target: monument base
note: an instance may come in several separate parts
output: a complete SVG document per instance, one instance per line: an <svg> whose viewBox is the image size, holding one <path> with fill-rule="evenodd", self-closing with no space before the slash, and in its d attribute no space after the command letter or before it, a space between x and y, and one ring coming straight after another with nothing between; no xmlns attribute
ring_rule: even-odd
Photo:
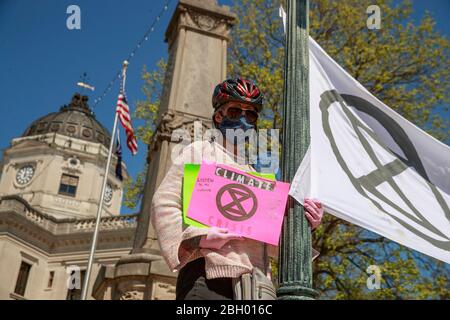
<svg viewBox="0 0 450 320"><path fill-rule="evenodd" d="M134 253L124 256L114 265L103 265L100 270L93 288L92 295L96 300L174 300L177 273L168 273L167 267L165 262L160 255L145 252L140 253Z"/></svg>

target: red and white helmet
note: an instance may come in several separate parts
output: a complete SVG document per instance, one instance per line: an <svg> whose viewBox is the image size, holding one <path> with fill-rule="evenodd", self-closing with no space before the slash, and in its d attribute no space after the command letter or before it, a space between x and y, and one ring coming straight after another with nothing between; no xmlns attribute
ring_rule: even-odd
<svg viewBox="0 0 450 320"><path fill-rule="evenodd" d="M242 78L238 78L234 79L228 79L224 81L216 86L212 98L212 104L215 110L224 104L230 101L235 101L248 103L254 105L257 109L259 113L262 109L263 101L263 96L257 85L250 81Z"/></svg>

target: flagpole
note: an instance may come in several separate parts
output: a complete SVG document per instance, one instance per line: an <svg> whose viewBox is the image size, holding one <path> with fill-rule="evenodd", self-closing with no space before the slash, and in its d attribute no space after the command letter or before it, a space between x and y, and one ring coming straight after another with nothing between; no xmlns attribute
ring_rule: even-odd
<svg viewBox="0 0 450 320"><path fill-rule="evenodd" d="M287 0L287 14L285 60L285 76L283 113L283 123L282 175L284 181L292 181L297 170L307 150L310 143L309 110L309 14L309 0ZM279 287L277 291L278 299L289 300L312 299L318 294L312 287L312 260L311 231L302 206L290 198L286 209L279 253Z"/></svg>
<svg viewBox="0 0 450 320"><path fill-rule="evenodd" d="M90 251L87 268L83 285L81 297L81 300L87 300L87 295L88 289L92 268L98 236L101 217L103 207L104 197L105 191L106 189L111 162L114 144L118 121L118 114L115 109L115 115L113 128L108 154L107 162L101 190L100 198L97 211L96 220ZM123 93L125 89L126 73L128 63L126 60L123 62L122 75L122 85L121 89Z"/></svg>

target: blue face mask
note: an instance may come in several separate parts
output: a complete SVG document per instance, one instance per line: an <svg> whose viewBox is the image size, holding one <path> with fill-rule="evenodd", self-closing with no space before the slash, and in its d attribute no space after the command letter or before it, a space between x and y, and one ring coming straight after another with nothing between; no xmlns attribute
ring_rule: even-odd
<svg viewBox="0 0 450 320"><path fill-rule="evenodd" d="M218 125L218 129L222 132L223 136L226 137L226 130L228 129L232 129L236 130L237 129L242 129L245 133L247 130L256 129L255 124L251 124L247 122L245 116L241 116L240 118L236 120L232 120L225 116L222 120L222 122Z"/></svg>

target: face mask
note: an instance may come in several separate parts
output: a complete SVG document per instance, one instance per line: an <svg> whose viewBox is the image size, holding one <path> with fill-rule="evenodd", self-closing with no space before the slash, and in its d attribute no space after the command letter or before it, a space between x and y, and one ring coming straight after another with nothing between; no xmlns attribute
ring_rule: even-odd
<svg viewBox="0 0 450 320"><path fill-rule="evenodd" d="M254 124L252 124L248 123L245 117L246 116L241 116L240 118L236 120L232 120L225 116L222 120L222 122L218 125L218 129L221 131L223 136L226 137L226 130L228 129L232 129L236 130L237 129L241 129L245 132L248 130L254 129L256 128Z"/></svg>

